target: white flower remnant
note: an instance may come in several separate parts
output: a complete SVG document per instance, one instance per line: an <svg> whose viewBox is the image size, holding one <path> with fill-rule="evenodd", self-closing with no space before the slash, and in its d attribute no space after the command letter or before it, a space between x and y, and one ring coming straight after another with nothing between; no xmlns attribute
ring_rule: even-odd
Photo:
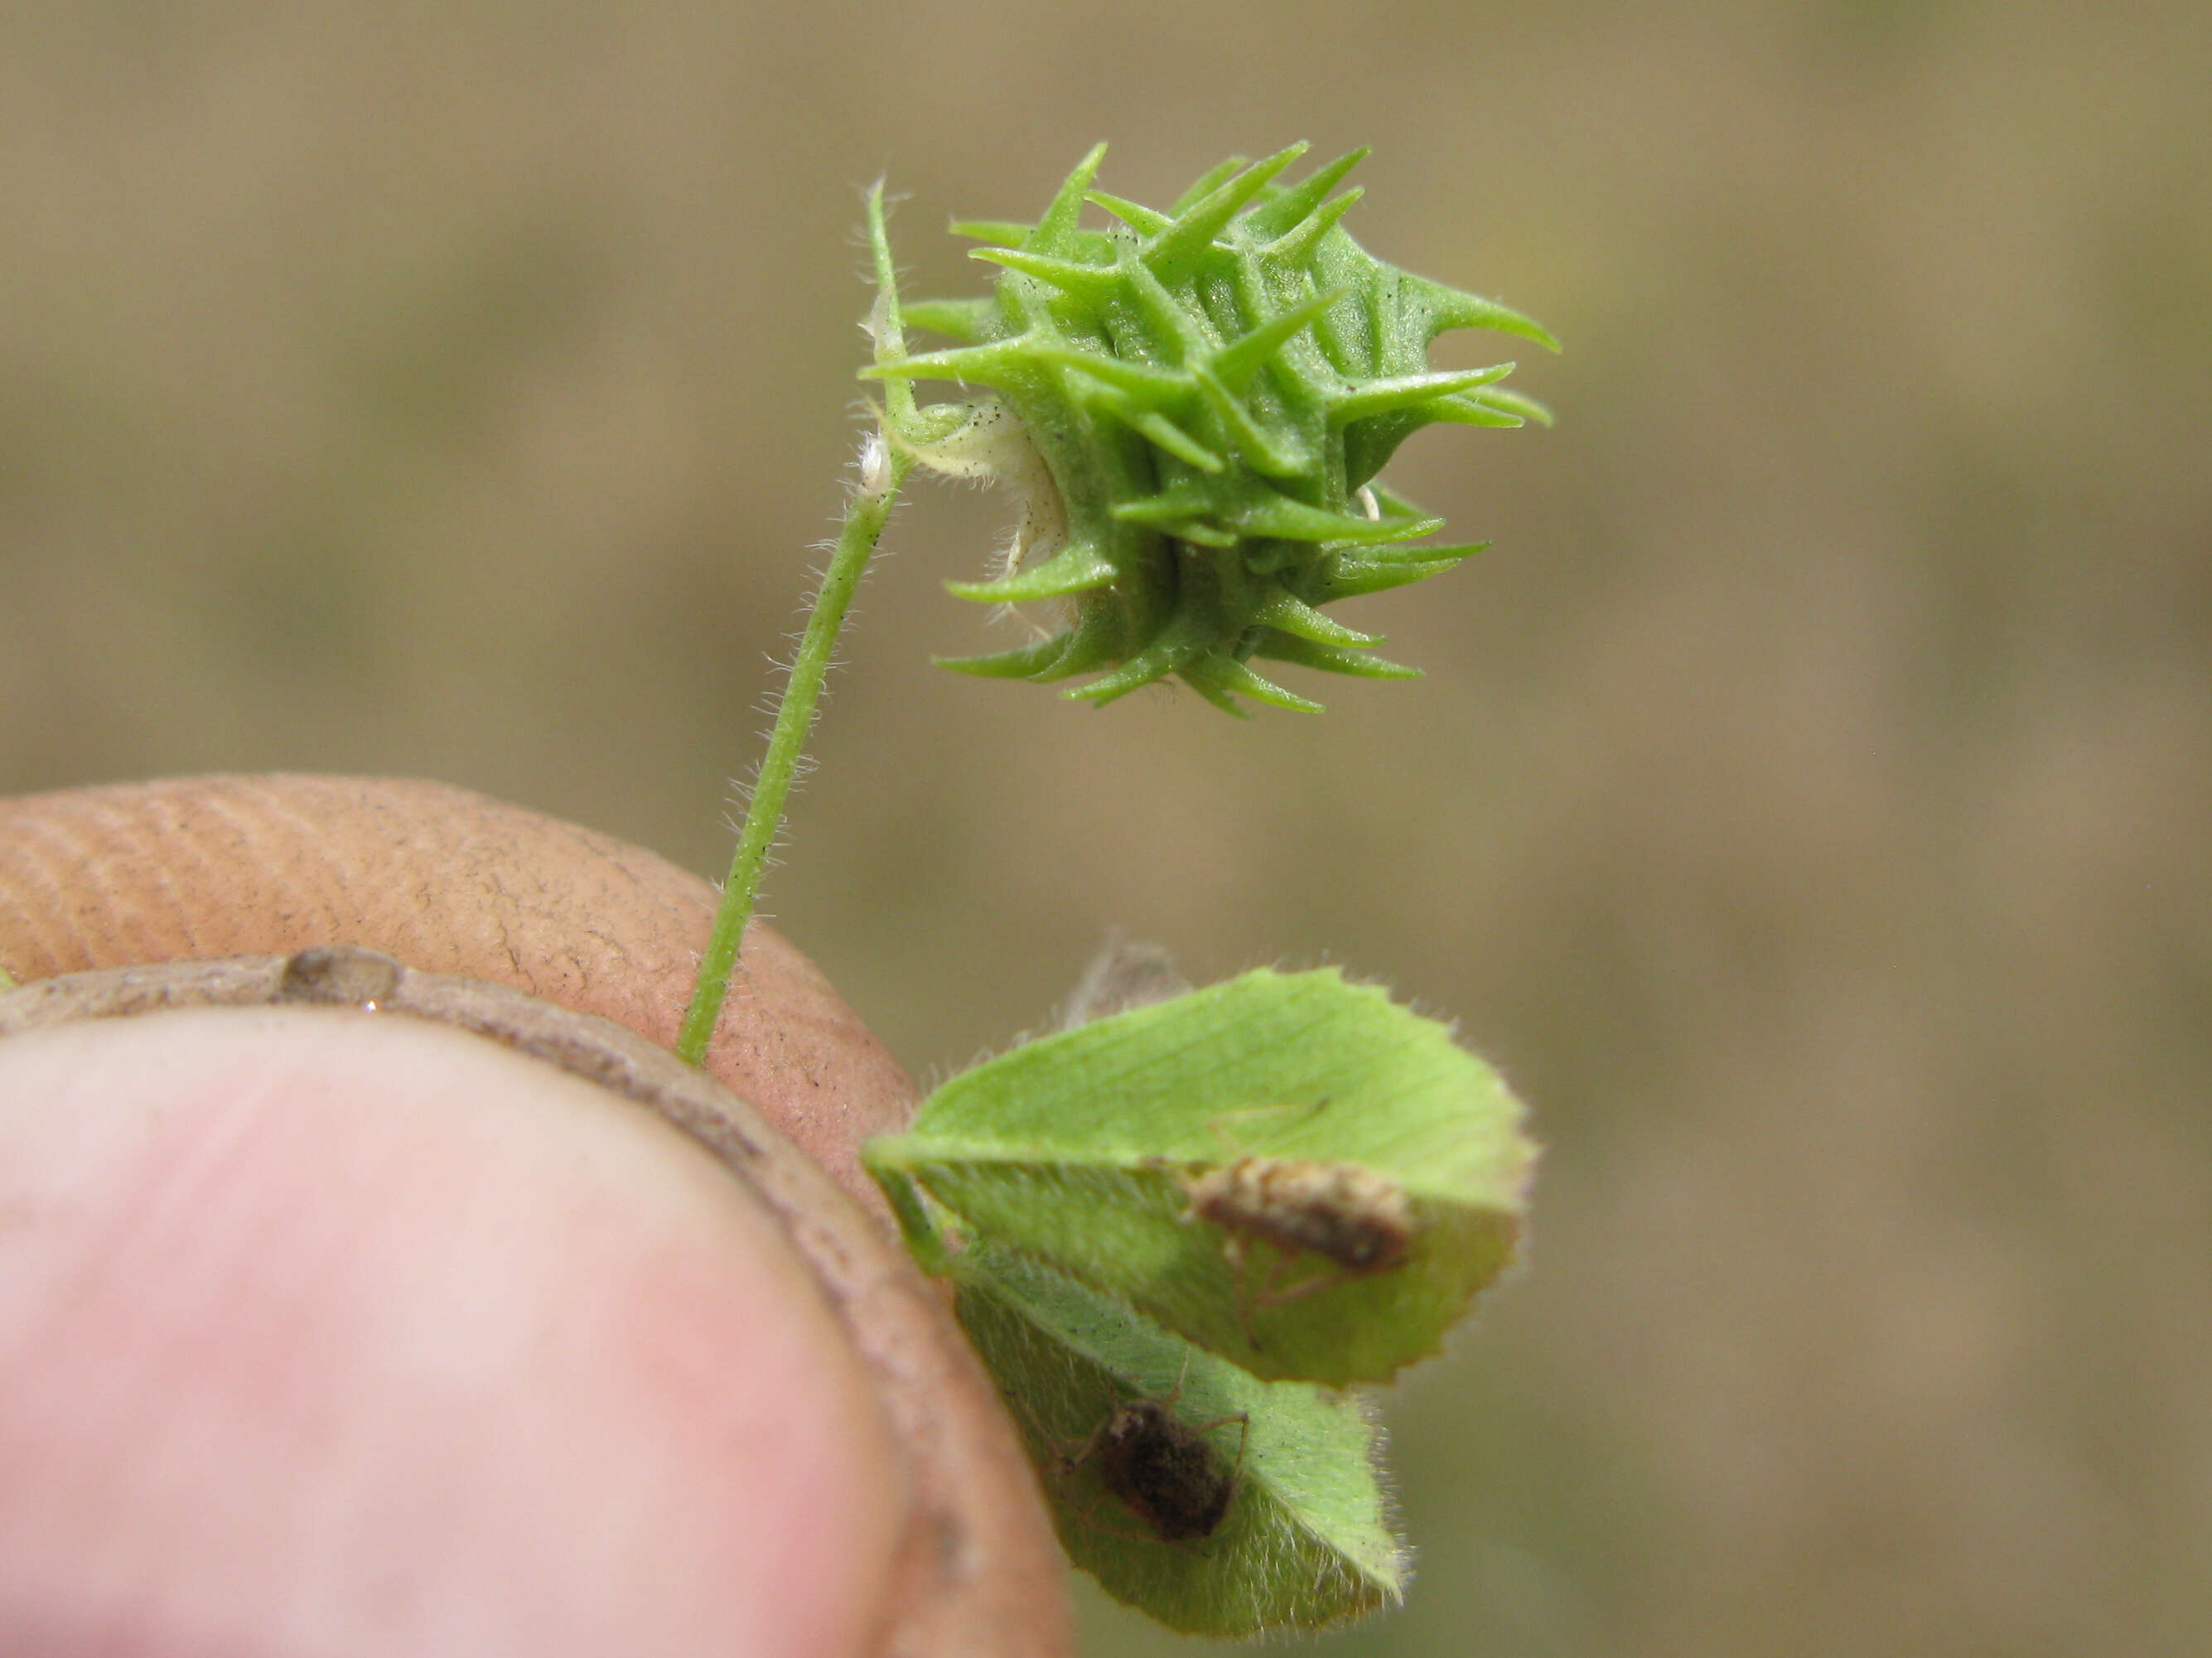
<svg viewBox="0 0 2212 1658"><path fill-rule="evenodd" d="M891 468L890 450L880 431L871 433L863 440L858 459L860 495L866 501L879 501L888 494L891 485Z"/></svg>
<svg viewBox="0 0 2212 1658"><path fill-rule="evenodd" d="M900 441L900 447L919 464L940 475L1005 488L1015 507L1015 519L1006 541L996 554L994 576L1011 575L1028 564L1048 558L1063 546L1067 537L1067 518L1059 486L1021 420L1006 403L993 396L970 404L967 417L943 439L927 442Z"/></svg>

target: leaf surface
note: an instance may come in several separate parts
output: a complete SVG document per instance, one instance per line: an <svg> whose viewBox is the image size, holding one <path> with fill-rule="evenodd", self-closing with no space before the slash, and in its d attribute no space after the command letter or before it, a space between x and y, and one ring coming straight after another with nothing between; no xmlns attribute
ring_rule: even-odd
<svg viewBox="0 0 2212 1658"><path fill-rule="evenodd" d="M1273 1630L1319 1628L1375 1611L1400 1597L1407 1569L1377 1473L1380 1434L1360 1399L1306 1384L1262 1382L1030 1259L987 1244L972 1244L956 1257L957 1314L993 1373L1036 1462L1060 1540L1070 1558L1117 1597L1182 1631L1229 1639ZM1166 1404L1186 1430L1201 1430L1215 1477L1231 1483L1227 1510L1207 1535L1170 1542L1110 1488L1099 1435L1116 1409L1143 1400Z"/></svg>
<svg viewBox="0 0 2212 1658"><path fill-rule="evenodd" d="M1343 1384L1382 1380L1437 1349L1445 1332L1514 1259L1534 1150L1522 1129L1522 1109L1492 1069L1455 1042L1447 1027L1395 1004L1379 988L1347 983L1334 969L1287 974L1267 969L1025 1044L953 1078L929 1097L905 1135L872 1142L865 1155L927 1261L933 1228L915 1191L952 1218L960 1236L1017 1251L1136 1308L1176 1333L1261 1376Z"/></svg>

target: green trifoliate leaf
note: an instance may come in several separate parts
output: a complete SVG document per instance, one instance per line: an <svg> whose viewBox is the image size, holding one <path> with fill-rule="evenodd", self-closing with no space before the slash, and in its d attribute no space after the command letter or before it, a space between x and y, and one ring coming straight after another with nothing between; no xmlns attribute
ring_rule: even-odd
<svg viewBox="0 0 2212 1658"><path fill-rule="evenodd" d="M1406 1564L1376 1472L1379 1432L1358 1399L1300 1383L1261 1382L1029 1259L973 1241L951 1258L957 1315L1019 1423L1067 1554L1115 1596L1180 1631L1224 1638L1340 1623L1396 1600Z"/></svg>
<svg viewBox="0 0 2212 1658"><path fill-rule="evenodd" d="M1446 1027L1393 1004L1380 988L1347 984L1334 969L1291 974L1265 970L1026 1044L952 1079L930 1096L905 1135L871 1142L863 1155L927 1261L944 1211L961 1235L1018 1251L1109 1295L1260 1376L1342 1384L1377 1380L1437 1350L1446 1331L1515 1258L1534 1149L1522 1130L1522 1110L1490 1067L1456 1044Z"/></svg>
<svg viewBox="0 0 2212 1658"><path fill-rule="evenodd" d="M1164 214L1092 187L1104 146L1085 156L1034 225L988 220L954 227L986 244L974 256L1000 268L991 298L913 306L909 319L962 344L910 356L895 334L878 331L877 361L865 374L890 383L888 431L921 465L1002 482L1018 497L1019 529L994 580L953 584L957 595L985 603L1051 601L1065 624L1042 646L946 663L968 672L1046 680L1102 672L1062 694L1101 703L1171 675L1233 713L1239 695L1307 710L1320 706L1254 673L1255 655L1370 677L1406 677L1407 671L1363 665L1372 641L1329 641L1271 619L1286 600L1309 608L1379 587L1368 544L1436 529L1375 476L1407 435L1431 423L1512 426L1545 416L1540 404L1494 386L1511 367L1432 372L1427 349L1440 332L1467 326L1504 331L1557 349L1543 328L1502 305L1413 276L1367 253L1338 223L1360 191L1331 192L1366 152L1344 155L1287 186L1278 180L1305 151L1299 143L1256 162L1237 158L1208 171ZM1021 445L985 428L918 427L911 385L926 378L976 387L978 408L1003 412ZM1457 549L1394 565L1396 583L1449 568ZM879 307L897 308L878 216ZM1117 222L1100 230L1079 223L1087 203Z"/></svg>

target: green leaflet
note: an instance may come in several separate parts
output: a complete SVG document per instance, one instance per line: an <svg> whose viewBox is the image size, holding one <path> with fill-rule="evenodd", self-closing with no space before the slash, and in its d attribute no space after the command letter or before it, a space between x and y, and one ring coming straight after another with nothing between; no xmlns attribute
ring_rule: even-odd
<svg viewBox="0 0 2212 1658"><path fill-rule="evenodd" d="M1261 1382L1028 1259L976 1242L954 1258L957 1314L970 1339L993 1372L1036 1463L1064 1549L1110 1593L1180 1631L1224 1638L1334 1624L1376 1610L1400 1597L1407 1570L1376 1471L1379 1433L1358 1400L1306 1384ZM1143 1400L1165 1402L1187 1430L1242 1413L1249 1424L1223 1423L1203 1434L1216 1478L1231 1483L1227 1511L1206 1536L1167 1542L1108 1487L1097 1432L1119 1406Z"/></svg>
<svg viewBox="0 0 2212 1658"><path fill-rule="evenodd" d="M1514 1259L1534 1149L1522 1131L1522 1109L1492 1070L1455 1042L1447 1027L1393 1004L1380 988L1347 984L1334 969L1287 974L1267 969L1022 1046L952 1079L928 1098L906 1135L871 1141L863 1156L901 1214L916 1253L939 1271L951 1260L945 1234L1019 1251L1112 1297L1260 1376L1342 1384L1380 1380L1438 1349L1445 1332Z"/></svg>

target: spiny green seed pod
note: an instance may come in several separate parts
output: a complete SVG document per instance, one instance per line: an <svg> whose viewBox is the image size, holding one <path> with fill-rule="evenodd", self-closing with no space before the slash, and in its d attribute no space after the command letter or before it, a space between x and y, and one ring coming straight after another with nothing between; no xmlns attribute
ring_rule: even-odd
<svg viewBox="0 0 2212 1658"><path fill-rule="evenodd" d="M1431 422L1506 427L1548 419L1539 404L1498 386L1515 365L1431 373L1426 348L1448 328L1498 329L1558 349L1547 331L1510 309L1401 270L1367 254L1337 223L1362 191L1329 192L1367 152L1356 150L1285 189L1273 181L1308 148L1301 143L1255 164L1236 157L1202 176L1166 214L1091 188L1105 146L1084 158L1036 224L969 223L954 228L986 244L971 256L1002 267L993 297L907 306L902 319L962 342L955 348L909 356L879 234L876 362L865 374L889 381L885 426L907 458L938 471L1008 483L1024 504L996 579L947 584L956 595L988 603L1062 602L1065 628L1025 648L943 663L967 673L1047 681L1108 670L1066 695L1102 703L1173 674L1231 714L1234 693L1307 712L1321 706L1268 681L1249 665L1256 656L1374 678L1417 673L1366 653L1378 640L1325 618L1322 605L1440 574L1480 546L1414 544L1442 527L1376 477L1404 438ZM916 408L909 383L943 379L988 389L977 402ZM1103 231L1078 223L1086 201L1119 222Z"/></svg>

